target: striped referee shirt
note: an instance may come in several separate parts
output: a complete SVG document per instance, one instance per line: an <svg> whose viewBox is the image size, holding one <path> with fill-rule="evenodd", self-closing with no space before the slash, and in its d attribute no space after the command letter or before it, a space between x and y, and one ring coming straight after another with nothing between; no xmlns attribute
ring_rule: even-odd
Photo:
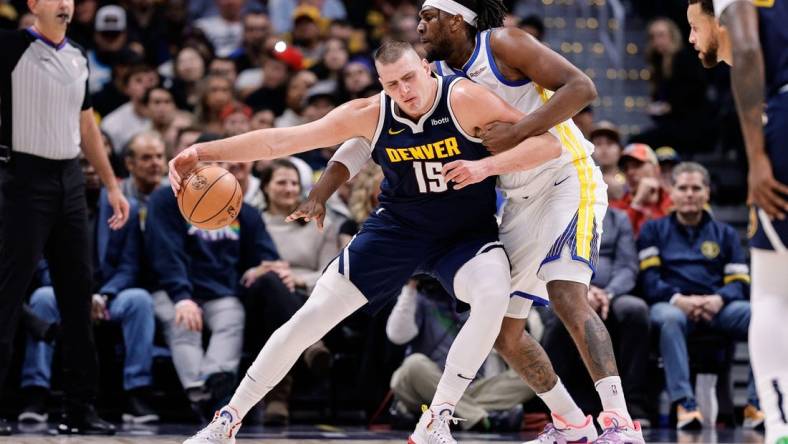
<svg viewBox="0 0 788 444"><path fill-rule="evenodd" d="M0 30L0 117L0 144L11 148L12 152L26 153L49 159L69 159L77 157L80 151L80 113L92 106L87 86L88 72L87 60L84 49L66 38L60 45L50 41L31 28L23 30Z"/></svg>

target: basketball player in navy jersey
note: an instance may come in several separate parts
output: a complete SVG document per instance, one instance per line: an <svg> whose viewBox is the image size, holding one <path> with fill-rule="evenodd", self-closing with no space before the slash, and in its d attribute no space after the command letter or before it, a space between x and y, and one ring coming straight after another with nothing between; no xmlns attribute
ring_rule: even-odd
<svg viewBox="0 0 788 444"><path fill-rule="evenodd" d="M553 421L537 439L539 443L587 442L598 439L592 417L584 415L558 378L541 346L523 330L531 305L551 305L572 335L595 383L603 408L598 420L604 431L600 442L643 443L643 438L639 423L630 418L609 335L604 324L588 302L587 294L598 251L598 241L607 204L606 188L600 172L591 159L593 145L585 139L570 118L596 97L593 82L569 62L519 29L500 28L505 11L501 0L426 0L421 8L418 29L428 57L439 75L460 75L482 85L525 114L519 122L498 122L485 127L482 136L486 147L497 155L483 163L465 160L452 161L442 172L458 188L486 179L497 169L485 165L507 162L508 148L533 135L549 130L561 140L562 152L557 158L526 171L511 170L497 179L507 198L499 234L512 263L512 295L495 348L534 390L551 410ZM294 217L319 217L323 201L348 175L341 162L352 173L363 149L357 144L344 144L337 152L307 201Z"/></svg>
<svg viewBox="0 0 788 444"><path fill-rule="evenodd" d="M328 267L304 306L268 340L227 406L217 412L212 423L185 443L190 444L233 443L242 418L286 374L301 353L347 316L367 303L376 310L396 295L412 273L425 272L434 275L450 293L471 306L469 319L463 326L449 352L445 368L430 409L426 409L409 441L413 444L454 444L449 428L455 406L492 347L509 302L510 278L508 260L496 235L494 178L458 190L448 186L441 173L444 164L456 160L482 160L490 157L477 135L484 126L496 121L517 122L523 115L483 87L461 78L432 76L429 66L408 43L394 42L383 45L376 54L376 65L386 94L348 102L317 121L296 127L259 130L227 139L191 146L170 162L170 181L177 194L183 179L201 161L247 161L280 157L357 138L369 141L367 155L381 165L385 174L378 207L351 242ZM528 139L507 153L510 163L496 173L533 168L560 155L560 144L554 136L545 134Z"/></svg>
<svg viewBox="0 0 788 444"><path fill-rule="evenodd" d="M788 2L781 0L689 0L687 15L691 30L690 39L705 67L714 67L720 60L731 66L732 86L749 162L748 187L748 200L751 205L750 238L752 269L751 303L752 311L749 334L750 357L762 410L765 414L766 444L788 444L788 335L784 324L788 316L788 219L788 104Z"/></svg>

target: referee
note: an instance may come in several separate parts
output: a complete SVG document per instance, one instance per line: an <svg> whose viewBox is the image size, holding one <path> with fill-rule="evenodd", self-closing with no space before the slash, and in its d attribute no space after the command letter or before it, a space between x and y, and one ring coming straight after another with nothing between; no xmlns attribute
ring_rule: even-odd
<svg viewBox="0 0 788 444"><path fill-rule="evenodd" d="M129 207L114 178L94 117L87 87L88 69L84 50L64 37L74 11L74 0L27 0L35 19L34 25L26 30L0 31L0 208L0 390L4 384L11 360L13 339L19 320L24 297L42 254L47 259L61 316L61 335L58 340L63 352L63 372L65 396L64 413L57 426L60 433L114 434L114 427L97 416L93 405L97 390L98 366L90 314L92 281L91 249L83 178L78 158L80 145L86 157L98 172L107 190L114 214L107 222L113 230L122 227L128 218ZM3 419L0 423L0 434L11 434L8 425Z"/></svg>

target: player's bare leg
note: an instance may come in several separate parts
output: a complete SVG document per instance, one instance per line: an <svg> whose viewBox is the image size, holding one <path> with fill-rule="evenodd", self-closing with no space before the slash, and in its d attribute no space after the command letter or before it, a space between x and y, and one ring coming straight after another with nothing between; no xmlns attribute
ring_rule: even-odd
<svg viewBox="0 0 788 444"><path fill-rule="evenodd" d="M539 343L525 331L526 319L505 317L494 347L506 361L537 394L550 409L553 421L533 443L545 443L581 441L591 442L597 438L597 433L591 417L583 414L557 376L547 355Z"/></svg>
<svg viewBox="0 0 788 444"><path fill-rule="evenodd" d="M602 404L603 410L599 418L600 424L605 431L598 442L644 442L639 424L632 421L627 408L622 386L617 367L611 339L607 328L587 300L588 286L578 282L554 280L547 283L547 288L552 308L570 333L594 382Z"/></svg>

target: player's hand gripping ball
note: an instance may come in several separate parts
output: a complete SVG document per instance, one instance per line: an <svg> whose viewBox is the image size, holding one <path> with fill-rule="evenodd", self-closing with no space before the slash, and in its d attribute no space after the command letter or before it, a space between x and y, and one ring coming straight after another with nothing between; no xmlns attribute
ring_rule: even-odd
<svg viewBox="0 0 788 444"><path fill-rule="evenodd" d="M221 228L227 226L237 218L242 206L243 193L240 185L233 174L218 166L209 165L197 169L184 181L181 189L177 196L178 206L184 218L192 225L199 228L209 230Z"/></svg>

